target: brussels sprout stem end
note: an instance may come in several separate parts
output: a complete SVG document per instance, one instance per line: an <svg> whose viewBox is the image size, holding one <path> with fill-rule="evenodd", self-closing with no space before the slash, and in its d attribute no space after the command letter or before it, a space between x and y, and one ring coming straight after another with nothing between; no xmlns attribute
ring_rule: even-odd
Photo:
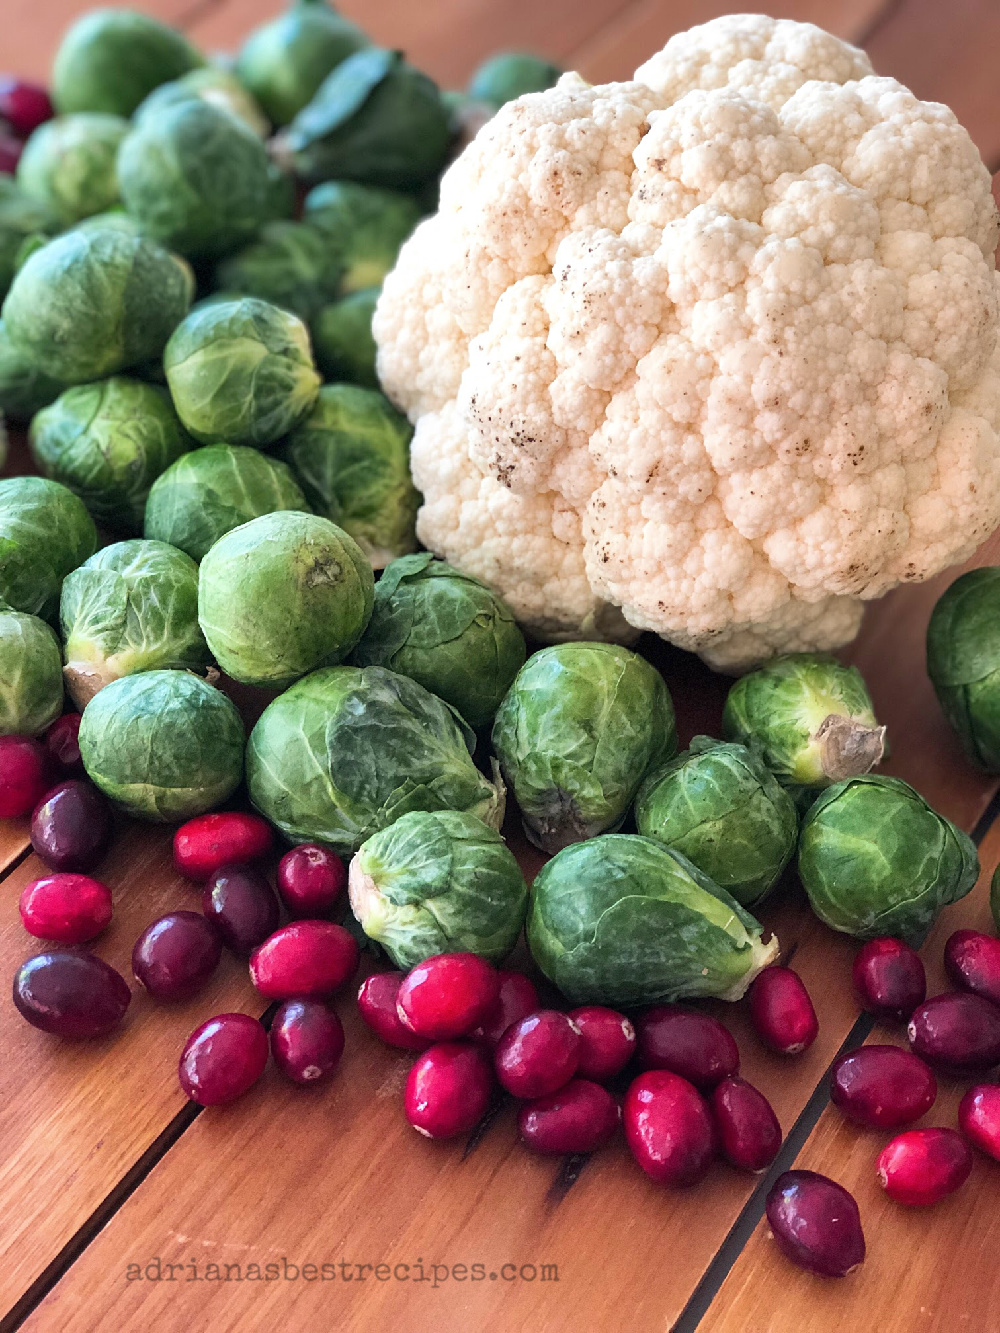
<svg viewBox="0 0 1000 1333"><path fill-rule="evenodd" d="M756 977L768 967L777 963L780 953L778 937L773 933L768 941L756 940L752 941L753 961L743 976L728 989L719 993L718 998L728 1002L741 1000Z"/></svg>
<svg viewBox="0 0 1000 1333"><path fill-rule="evenodd" d="M813 738L818 747L822 771L833 783L867 773L880 762L884 754L886 730L884 726L872 727L840 714L829 714L820 725Z"/></svg>
<svg viewBox="0 0 1000 1333"><path fill-rule="evenodd" d="M63 673L66 689L77 708L81 713L93 697L105 686L120 678L120 673L114 670L106 663L101 666L82 661L71 661L64 666Z"/></svg>

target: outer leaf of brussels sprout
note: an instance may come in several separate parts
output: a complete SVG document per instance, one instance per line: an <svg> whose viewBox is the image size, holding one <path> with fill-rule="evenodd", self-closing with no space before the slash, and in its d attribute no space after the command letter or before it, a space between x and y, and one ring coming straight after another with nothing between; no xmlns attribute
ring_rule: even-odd
<svg viewBox="0 0 1000 1333"><path fill-rule="evenodd" d="M0 320L0 413L11 421L21 424L26 423L42 408L47 406L57 398L65 386L48 375L11 343L2 320Z"/></svg>
<svg viewBox="0 0 1000 1333"><path fill-rule="evenodd" d="M321 309L313 321L311 328L314 350L319 369L326 379L351 383L370 389L379 389L379 382L376 367L377 348L372 333L372 319L380 291L379 287L353 293Z"/></svg>
<svg viewBox="0 0 1000 1333"><path fill-rule="evenodd" d="M0 605L41 617L51 623L57 623L61 583L65 576L93 554L97 546L97 535L93 520L81 501L65 487L47 479L27 476L0 480Z"/></svg>
<svg viewBox="0 0 1000 1333"><path fill-rule="evenodd" d="M927 670L942 708L970 758L988 771L1000 771L1000 568L987 567L967 572L954 581L937 602L927 630Z"/></svg>
<svg viewBox="0 0 1000 1333"><path fill-rule="evenodd" d="M213 277L215 286L226 291L259 298L289 311L307 322L336 295L340 284L340 267L321 234L306 223L280 220L269 223L250 245L225 259L216 267Z"/></svg>
<svg viewBox="0 0 1000 1333"><path fill-rule="evenodd" d="M0 735L39 735L63 712L62 654L58 640L50 627L39 618L19 612L0 610Z"/></svg>
<svg viewBox="0 0 1000 1333"><path fill-rule="evenodd" d="M471 814L453 811L413 811L368 840L354 858L350 871L351 908L366 934L384 947L398 966L407 970L432 955L451 951L473 952L498 963L511 951L520 935L527 907L527 887L516 860L498 833Z"/></svg>
<svg viewBox="0 0 1000 1333"><path fill-rule="evenodd" d="M413 197L394 191L347 181L330 181L312 188L304 201L304 219L322 234L342 270L342 288L345 293L357 292L379 286L394 266L400 248L419 221L420 209Z"/></svg>
<svg viewBox="0 0 1000 1333"><path fill-rule="evenodd" d="M33 237L45 237L59 229L58 221L47 206L26 196L15 184L12 178L0 176L0 296L6 295L21 260L21 252L26 240Z"/></svg>
<svg viewBox="0 0 1000 1333"><path fill-rule="evenodd" d="M100 113L80 113L72 116L58 117L43 124L29 138L17 168L17 183L25 194L50 208L65 228L82 219L113 208L119 197L116 164L118 148L129 129L128 122L121 117Z"/></svg>
<svg viewBox="0 0 1000 1333"><path fill-rule="evenodd" d="M539 57L530 54L509 52L495 55L480 65L471 78L468 89L469 96L476 101L488 103L496 108L524 94L547 89L555 84L563 72L560 67Z"/></svg>
<svg viewBox="0 0 1000 1333"><path fill-rule="evenodd" d="M255 99L234 74L217 66L208 66L190 72L155 89L136 110L135 117L136 121L146 116L155 116L172 106L184 101L201 100L234 116L262 139L269 133L269 122Z"/></svg>

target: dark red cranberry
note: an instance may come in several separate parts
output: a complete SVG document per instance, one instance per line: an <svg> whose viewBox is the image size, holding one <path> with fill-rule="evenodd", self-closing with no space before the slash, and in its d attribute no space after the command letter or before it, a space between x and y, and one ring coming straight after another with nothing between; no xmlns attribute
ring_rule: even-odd
<svg viewBox="0 0 1000 1333"><path fill-rule="evenodd" d="M856 954L852 971L853 983L865 1010L884 1020L905 1022L926 996L926 978L923 963L916 951L901 941L892 937L880 937L866 942Z"/></svg>
<svg viewBox="0 0 1000 1333"><path fill-rule="evenodd" d="M112 917L112 896L108 886L83 874L57 873L33 880L23 889L19 902L20 916L25 929L34 936L67 944L79 944L91 940L107 927Z"/></svg>
<svg viewBox="0 0 1000 1333"><path fill-rule="evenodd" d="M880 1153L877 1164L877 1178L887 1194L897 1202L915 1206L934 1204L960 1187L971 1173L973 1160L971 1151L959 1132L945 1127L930 1127L905 1132L892 1139Z"/></svg>
<svg viewBox="0 0 1000 1333"><path fill-rule="evenodd" d="M0 131L0 174L15 175L25 144L11 134Z"/></svg>
<svg viewBox="0 0 1000 1333"><path fill-rule="evenodd" d="M0 118L7 121L13 131L19 138L26 139L39 126L53 117L54 113L48 92L41 86L10 75L0 75Z"/></svg>
<svg viewBox="0 0 1000 1333"><path fill-rule="evenodd" d="M431 1043L430 1039L418 1036L405 1026L399 1018L396 1005L399 987L405 975L400 970L375 973L365 979L358 992L358 1005L361 1016L365 1023L382 1041L397 1048L409 1050L425 1050Z"/></svg>
<svg viewBox="0 0 1000 1333"><path fill-rule="evenodd" d="M122 976L113 968L95 955L82 952L54 951L33 956L22 964L15 976L13 987L14 1004L23 1017L34 1026L44 1031L67 1038L94 1038L106 1035L121 1023L131 999L129 987Z"/></svg>
<svg viewBox="0 0 1000 1333"><path fill-rule="evenodd" d="M64 714L51 725L45 734L44 743L54 767L67 776L83 776L83 769L78 740L81 717L80 713L70 712Z"/></svg>
<svg viewBox="0 0 1000 1333"><path fill-rule="evenodd" d="M735 1040L722 1023L709 1015L674 1004L663 1004L647 1010L636 1019L637 1050L640 1066L645 1069L666 1069L684 1078L701 1090L708 1092L722 1080L737 1075L740 1067L740 1056Z"/></svg>
<svg viewBox="0 0 1000 1333"><path fill-rule="evenodd" d="M751 985L749 993L749 1010L754 1029L765 1045L777 1053L790 1055L802 1053L812 1044L818 1033L818 1020L806 987L797 973L786 967L772 966L760 973Z"/></svg>
<svg viewBox="0 0 1000 1333"><path fill-rule="evenodd" d="M482 1118L489 1106L493 1081L488 1056L480 1045L464 1041L451 1041L433 1044L417 1058L409 1073L404 1094L404 1110L408 1122L428 1138L446 1138L471 1131Z"/></svg>
<svg viewBox="0 0 1000 1333"><path fill-rule="evenodd" d="M831 1077L831 1100L853 1122L869 1128L892 1129L913 1123L928 1111L935 1101L937 1090L936 1080L929 1066L910 1051L891 1045L870 1045L845 1053L834 1062Z"/></svg>
<svg viewBox="0 0 1000 1333"><path fill-rule="evenodd" d="M577 1071L581 1041L579 1029L566 1014L553 1010L539 1010L509 1027L495 1049L494 1066L500 1082L507 1091L519 1098L536 1099L556 1091L567 1083Z"/></svg>
<svg viewBox="0 0 1000 1333"><path fill-rule="evenodd" d="M280 907L276 896L263 873L255 868L246 866L221 867L205 884L202 899L202 910L219 932L225 944L239 956L247 956L277 928L280 920Z"/></svg>
<svg viewBox="0 0 1000 1333"><path fill-rule="evenodd" d="M543 1154L590 1153L602 1146L612 1137L620 1122L620 1108L614 1097L598 1083L576 1077L554 1093L523 1104L518 1115L518 1127L522 1139L533 1151Z"/></svg>
<svg viewBox="0 0 1000 1333"><path fill-rule="evenodd" d="M755 1173L765 1170L776 1157L783 1141L780 1124L767 1098L754 1086L740 1077L729 1077L718 1084L712 1092L711 1105L719 1136L722 1153L732 1166Z"/></svg>
<svg viewBox="0 0 1000 1333"><path fill-rule="evenodd" d="M325 1080L338 1065L344 1050L345 1038L343 1026L337 1014L319 1000L293 999L282 1003L274 1017L270 1031L271 1050L276 1066L294 1082L305 1085Z"/></svg>
<svg viewBox="0 0 1000 1333"><path fill-rule="evenodd" d="M500 969L498 973L499 981L499 993L497 1001L486 1020L470 1034L472 1039L483 1042L490 1049L494 1048L510 1025L538 1009L540 1005L537 989L532 981L522 973Z"/></svg>
<svg viewBox="0 0 1000 1333"><path fill-rule="evenodd" d="M963 1134L979 1149L995 1160L1000 1161L1000 1086L993 1084L980 1084L969 1089L963 1097L958 1110L958 1124Z"/></svg>
<svg viewBox="0 0 1000 1333"><path fill-rule="evenodd" d="M679 1187L693 1185L706 1174L715 1154L716 1133L707 1103L692 1083L668 1070L654 1069L639 1075L628 1088L623 1108L623 1120L626 1139L632 1153L642 1170L656 1182Z"/></svg>
<svg viewBox="0 0 1000 1333"><path fill-rule="evenodd" d="M31 826L31 840L34 851L53 870L87 872L98 864L108 847L111 836L111 818L108 803L92 784L85 780L70 779L49 790L34 810Z"/></svg>
<svg viewBox="0 0 1000 1333"><path fill-rule="evenodd" d="M570 1011L568 1016L578 1027L581 1037L577 1074L582 1078L599 1082L612 1078L623 1070L636 1049L636 1029L625 1015L612 1009L597 1005L581 1007Z"/></svg>
<svg viewBox="0 0 1000 1333"><path fill-rule="evenodd" d="M944 953L944 964L948 977L957 988L971 992L1000 1005L1000 939L971 929L955 931L946 942Z"/></svg>
<svg viewBox="0 0 1000 1333"><path fill-rule="evenodd" d="M936 1066L959 1072L975 1072L991 1068L1000 1062L1000 1008L980 996L965 992L950 992L932 997L914 1011L907 1028L909 1041L916 1054Z"/></svg>
<svg viewBox="0 0 1000 1333"><path fill-rule="evenodd" d="M401 983L397 996L397 1011L402 1022L417 1034L435 1040L448 1040L469 1034L490 1014L499 997L499 978L495 969L484 959L473 953L460 952L434 955L412 968Z"/></svg>
<svg viewBox="0 0 1000 1333"><path fill-rule="evenodd" d="M174 834L173 845L174 863L179 873L196 882L204 881L224 867L244 865L267 856L273 845L272 827L260 816L242 812L218 812L199 815L181 825Z"/></svg>
<svg viewBox="0 0 1000 1333"><path fill-rule="evenodd" d="M202 914L189 911L177 911L163 916L149 925L138 938L132 951L132 967L134 975L150 994L161 1000L172 1001L185 999L193 995L205 985L219 964L223 944L214 926Z"/></svg>
<svg viewBox="0 0 1000 1333"><path fill-rule="evenodd" d="M268 1037L263 1025L257 1019L242 1013L225 1013L208 1019L193 1031L186 1042L180 1059L178 1073L182 1089L190 1099L204 1106L209 1106L233 1101L248 1091L264 1072L268 1054Z"/></svg>
<svg viewBox="0 0 1000 1333"><path fill-rule="evenodd" d="M10 735L0 737L0 819L19 818L31 812L50 787L48 754L41 742L29 737Z"/></svg>
<svg viewBox="0 0 1000 1333"><path fill-rule="evenodd" d="M277 878L279 894L290 916L294 918L317 918L327 916L333 909L347 884L347 870L342 860L330 849L314 844L305 843L294 847L283 856L279 864Z"/></svg>
<svg viewBox="0 0 1000 1333"><path fill-rule="evenodd" d="M809 1271L823 1276L844 1277L864 1261L866 1250L859 1210L853 1196L839 1184L821 1174L805 1170L791 1170L780 1175L767 1196L766 1216L776 1243L788 1259Z"/></svg>
<svg viewBox="0 0 1000 1333"><path fill-rule="evenodd" d="M250 957L250 977L256 989L268 999L321 998L331 995L353 976L357 969L360 953L356 940L344 927L328 921L306 920L291 923L278 929L253 951Z"/></svg>

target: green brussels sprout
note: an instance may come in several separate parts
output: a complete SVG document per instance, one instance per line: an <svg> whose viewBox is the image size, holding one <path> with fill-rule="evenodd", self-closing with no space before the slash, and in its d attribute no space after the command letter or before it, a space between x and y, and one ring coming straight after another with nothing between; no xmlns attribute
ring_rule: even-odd
<svg viewBox="0 0 1000 1333"><path fill-rule="evenodd" d="M0 610L0 735L40 735L61 715L63 704L62 654L58 639L49 625L35 616L8 610Z"/></svg>
<svg viewBox="0 0 1000 1333"><path fill-rule="evenodd" d="M11 177L0 175L0 298L6 295L18 268L27 256L24 252L26 243L37 238L44 241L50 234L59 230L59 223L48 206L27 196L15 184Z"/></svg>
<svg viewBox="0 0 1000 1333"><path fill-rule="evenodd" d="M696 736L688 750L646 776L636 798L635 815L638 832L679 851L745 907L760 901L775 885L795 850L799 824L794 803L756 753L743 745Z"/></svg>
<svg viewBox="0 0 1000 1333"><path fill-rule="evenodd" d="M177 414L191 435L204 444L224 440L230 443L266 447L291 430L314 407L321 381L313 363L308 330L295 315L255 298L248 297L204 306L181 323L167 344L163 362Z"/></svg>
<svg viewBox="0 0 1000 1333"><path fill-rule="evenodd" d="M358 666L380 665L413 678L453 706L472 728L488 726L526 658L525 641L507 604L480 581L425 553L403 556L390 564L376 585L373 615L351 659Z"/></svg>
<svg viewBox="0 0 1000 1333"><path fill-rule="evenodd" d="M572 1004L593 1003L625 1008L664 1001L712 996L731 1001L741 998L757 974L778 957L778 940L762 943L762 926L738 902L678 851L638 835L608 835L565 848L543 866L533 884L527 927L528 944L535 962Z"/></svg>
<svg viewBox="0 0 1000 1333"><path fill-rule="evenodd" d="M304 202L304 220L322 234L341 271L341 291L349 293L378 287L395 265L399 250L420 220L420 208L412 197L398 192L347 181L330 181L312 188Z"/></svg>
<svg viewBox="0 0 1000 1333"><path fill-rule="evenodd" d="M253 93L275 126L286 125L310 102L324 80L343 60L369 44L362 31L321 0L293 0L286 13L254 31L244 43L236 62L236 73L241 83Z"/></svg>
<svg viewBox="0 0 1000 1333"><path fill-rule="evenodd" d="M221 669L238 682L282 688L316 668L341 663L359 640L372 612L374 581L364 554L348 534L324 517L290 511L275 511L230 531L211 548L200 565L199 617L203 633Z"/></svg>
<svg viewBox="0 0 1000 1333"><path fill-rule="evenodd" d="M212 661L198 622L198 567L190 557L166 543L150 540L130 540L103 548L66 578L62 588L60 616L66 663L65 672L67 690L81 711L98 691L120 677L148 670L174 668L205 672Z"/></svg>
<svg viewBox="0 0 1000 1333"><path fill-rule="evenodd" d="M80 752L88 777L128 815L159 822L179 822L217 807L235 791L242 778L245 732L238 709L227 696L198 676L179 670L150 670L117 679L98 692L84 710L79 735Z"/></svg>
<svg viewBox="0 0 1000 1333"><path fill-rule="evenodd" d="M5 324L0 319L0 414L16 423L25 424L42 408L47 406L57 398L65 386L51 377L13 345L7 334Z"/></svg>
<svg viewBox="0 0 1000 1333"><path fill-rule="evenodd" d="M374 569L382 568L395 557L415 549L415 517L420 498L410 479L408 446L413 429L381 393L351 385L324 385L311 412L287 437L277 455L290 466L313 509L346 530L360 546Z"/></svg>
<svg viewBox="0 0 1000 1333"><path fill-rule="evenodd" d="M110 376L160 355L170 335L190 307L194 284L189 266L155 243L116 227L75 227L32 254L17 273L3 306L2 315L9 339L32 362L66 384L78 384Z"/></svg>
<svg viewBox="0 0 1000 1333"><path fill-rule="evenodd" d="M279 220L268 223L250 245L223 260L215 268L213 282L219 288L231 293L255 297L287 310L307 322L335 296L339 288L340 270L326 242L317 230L302 222Z"/></svg>
<svg viewBox="0 0 1000 1333"><path fill-rule="evenodd" d="M513 789L528 838L544 851L551 852L620 826L643 778L652 765L672 757L678 751L674 712L668 690L659 672L636 653L614 644L579 642L551 646L531 656L519 672L497 712L491 739L506 783Z"/></svg>
<svg viewBox="0 0 1000 1333"><path fill-rule="evenodd" d="M235 528L265 514L281 510L309 511L309 505L288 466L251 448L219 444L198 449L177 459L153 484L146 504L144 535L179 548L199 563L219 539Z"/></svg>
<svg viewBox="0 0 1000 1333"><path fill-rule="evenodd" d="M366 841L350 865L349 890L352 909L366 935L384 947L397 966L407 970L430 956L454 951L475 953L497 963L507 956L516 944L526 917L528 890L518 864L498 832L470 813L447 810L410 812Z"/></svg>
<svg viewBox="0 0 1000 1333"><path fill-rule="evenodd" d="M267 212L265 221L293 220L298 212L298 191L294 177L272 161L269 165L266 206Z"/></svg>
<svg viewBox="0 0 1000 1333"><path fill-rule="evenodd" d="M214 65L193 70L179 78L159 86L139 106L135 114L136 121L148 116L155 117L168 108L183 102L198 100L205 102L234 116L259 137L264 139L270 130L269 122L256 100L232 72Z"/></svg>
<svg viewBox="0 0 1000 1333"><path fill-rule="evenodd" d="M141 533L147 495L153 480L192 446L164 390L136 379L116 376L109 379L67 389L53 403L35 415L30 432L31 451L42 473L65 485L83 500L96 521L117 532Z"/></svg>
<svg viewBox="0 0 1000 1333"><path fill-rule="evenodd" d="M289 155L299 177L310 183L338 179L391 187L417 187L438 174L445 164L450 142L448 116L433 81L405 61L400 53L372 47L349 57L328 76L308 106L301 110L275 145L280 156Z"/></svg>
<svg viewBox="0 0 1000 1333"><path fill-rule="evenodd" d="M129 118L152 89L203 64L201 56L179 32L142 13L126 9L95 9L80 18L64 36L53 65L51 93L56 110L62 114L74 112L105 112Z"/></svg>
<svg viewBox="0 0 1000 1333"><path fill-rule="evenodd" d="M27 142L17 168L16 180L24 194L48 206L64 228L80 220L113 208L119 197L116 163L118 148L129 129L128 122L120 117L103 113L79 113L50 120L36 129Z"/></svg>
<svg viewBox="0 0 1000 1333"><path fill-rule="evenodd" d="M94 553L97 547L97 533L93 520L81 500L59 483L39 477L21 476L0 481L0 607L37 615L53 624L57 622L61 584L64 578Z"/></svg>
<svg viewBox="0 0 1000 1333"><path fill-rule="evenodd" d="M542 91L554 86L564 71L560 67L542 58L524 53L507 52L496 54L482 63L473 74L468 87L468 94L472 99L489 104L497 109L509 101L528 93Z"/></svg>
<svg viewBox="0 0 1000 1333"><path fill-rule="evenodd" d="M967 895L979 876L979 859L974 843L963 831L933 809L912 787L898 779L877 775L860 775L828 787L811 806L803 820L798 857L799 873L814 913L831 928L864 940L890 934L916 946L922 943L941 908Z"/></svg>
<svg viewBox="0 0 1000 1333"><path fill-rule="evenodd" d="M364 388L379 389L379 382L376 366L377 348L372 331L372 320L381 288L372 288L353 293L322 308L314 318L311 329L315 357L320 370L326 379L356 384Z"/></svg>
<svg viewBox="0 0 1000 1333"><path fill-rule="evenodd" d="M966 572L952 583L935 605L927 630L927 670L942 710L958 737L965 753L987 772L1000 772L1000 567L985 567Z"/></svg>
<svg viewBox="0 0 1000 1333"><path fill-rule="evenodd" d="M267 150L258 135L229 113L198 99L190 99L139 119L123 142L118 157L119 185L126 211L138 221L142 233L190 258L216 258L250 241L273 214L273 182Z"/></svg>
<svg viewBox="0 0 1000 1333"><path fill-rule="evenodd" d="M317 841L331 845L341 855L352 856L368 838L411 811L450 809L470 813L495 829L503 823L503 788L488 781L471 760L475 737L451 707L410 679L377 667L361 669L342 666L315 671L293 685L266 708L251 734L247 751L247 779L252 804L294 842Z"/></svg>

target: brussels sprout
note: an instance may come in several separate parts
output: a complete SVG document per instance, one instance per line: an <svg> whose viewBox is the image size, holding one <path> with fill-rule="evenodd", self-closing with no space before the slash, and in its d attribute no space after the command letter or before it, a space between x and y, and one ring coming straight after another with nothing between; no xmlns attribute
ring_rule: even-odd
<svg viewBox="0 0 1000 1333"><path fill-rule="evenodd" d="M341 662L359 640L372 612L374 580L364 555L348 534L322 516L279 510L262 516L231 531L213 546L201 562L199 588L199 617L203 633L221 668L234 679L247 684L283 687L316 668Z"/></svg>
<svg viewBox="0 0 1000 1333"><path fill-rule="evenodd" d="M313 408L321 381L313 363L308 330L296 316L255 298L248 297L201 307L181 323L167 344L163 361L176 410L187 430L203 444L219 441L265 448L293 428Z"/></svg>
<svg viewBox="0 0 1000 1333"><path fill-rule="evenodd" d="M2 320L0 320L0 413L15 423L27 423L37 411L53 402L66 386L52 378L11 343Z"/></svg>
<svg viewBox="0 0 1000 1333"><path fill-rule="evenodd" d="M546 90L554 85L564 72L560 67L539 57L523 53L508 52L496 54L482 63L473 74L468 87L468 96L477 101L487 103L498 109L507 102L528 93Z"/></svg>
<svg viewBox="0 0 1000 1333"><path fill-rule="evenodd" d="M396 557L416 548L414 525L419 498L410 478L408 448L412 428L381 393L349 385L332 385L321 388L313 411L289 435L277 455L291 467L313 509L344 528L360 546L376 570Z"/></svg>
<svg viewBox="0 0 1000 1333"><path fill-rule="evenodd" d="M793 801L756 754L742 745L700 736L693 740L689 750L647 774L636 798L635 815L638 832L677 850L745 906L753 905L773 888L796 848L798 821Z"/></svg>
<svg viewBox="0 0 1000 1333"><path fill-rule="evenodd" d="M198 676L179 670L153 670L123 677L102 688L85 708L79 734L80 751L87 774L104 793L129 815L160 822L179 822L218 806L235 791L242 777L245 734L239 711L227 696Z"/></svg>
<svg viewBox="0 0 1000 1333"><path fill-rule="evenodd" d="M112 681L138 672L164 668L180 668L204 672L212 660L198 624L198 567L190 557L164 542L134 539L103 548L66 578L62 588L60 615L65 651L67 688L78 707L83 709L94 695Z"/></svg>
<svg viewBox="0 0 1000 1333"><path fill-rule="evenodd" d="M472 762L473 734L447 704L410 679L378 667L362 669L342 666L314 671L279 696L265 710L251 734L247 752L247 778L252 803L294 842L317 841L330 844L341 855L352 856L369 837L413 810L459 810L475 816L497 829L503 820L503 788L488 781Z"/></svg>
<svg viewBox="0 0 1000 1333"><path fill-rule="evenodd" d="M505 779L514 792L528 838L548 853L620 826L647 769L677 753L677 743L673 707L668 690L658 671L635 653L615 644L581 642L556 645L534 654L520 670L498 711L491 738Z"/></svg>
<svg viewBox="0 0 1000 1333"><path fill-rule="evenodd" d="M967 572L952 583L935 605L927 631L927 671L945 716L957 734L965 753L987 772L1000 772L1000 567L984 567Z"/></svg>
<svg viewBox="0 0 1000 1333"><path fill-rule="evenodd" d="M275 125L284 126L311 101L325 78L346 58L368 45L368 39L360 29L338 14L322 0L293 0L285 14L254 31L246 41L237 59L236 73L241 83L253 93Z"/></svg>
<svg viewBox="0 0 1000 1333"><path fill-rule="evenodd" d="M80 113L47 121L34 131L27 143L17 168L17 182L24 194L48 206L64 227L113 207L119 198L116 165L118 148L129 129L128 122L120 117L103 113Z"/></svg>
<svg viewBox="0 0 1000 1333"><path fill-rule="evenodd" d="M74 228L41 248L19 269L3 306L3 318L10 341L40 369L70 385L104 378L161 354L171 333L188 310L193 293L193 277L188 266L157 244L113 226Z"/></svg>
<svg viewBox="0 0 1000 1333"><path fill-rule="evenodd" d="M262 139L269 133L269 123L255 99L232 72L216 66L207 66L192 71L173 81L160 85L141 104L135 114L136 121L146 117L159 115L166 109L182 102L200 100L231 114Z"/></svg>
<svg viewBox="0 0 1000 1333"><path fill-rule="evenodd" d="M138 221L142 233L191 258L216 258L251 240L272 215L272 175L266 147L254 132L228 112L194 98L174 104L153 115L142 116L122 144L118 159L119 184L126 211Z"/></svg>
<svg viewBox="0 0 1000 1333"><path fill-rule="evenodd" d="M50 627L38 617L15 611L0 610L0 735L39 735L62 713L63 699L62 656L58 640Z"/></svg>
<svg viewBox="0 0 1000 1333"><path fill-rule="evenodd" d="M934 811L914 789L901 780L877 775L861 775L830 786L811 806L801 828L798 864L800 876L815 914L833 929L863 939L892 934L915 946L922 943L941 908L967 895L979 876L979 861L974 842L948 819Z"/></svg>
<svg viewBox="0 0 1000 1333"><path fill-rule="evenodd" d="M395 265L400 247L413 230L420 218L419 206L412 197L393 191L346 181L331 181L312 188L304 201L304 219L324 236L330 251L342 272L341 289L347 293L378 287Z"/></svg>
<svg viewBox="0 0 1000 1333"><path fill-rule="evenodd" d="M63 114L74 112L103 112L129 117L154 88L203 64L202 58L180 33L144 14L126 9L96 9L84 15L65 34L56 56L52 74L52 98L57 111Z"/></svg>
<svg viewBox="0 0 1000 1333"><path fill-rule="evenodd" d="M267 214L265 221L292 220L298 212L298 190L293 176L272 162L269 166L268 177Z"/></svg>
<svg viewBox="0 0 1000 1333"><path fill-rule="evenodd" d="M678 851L637 835L609 835L565 848L544 866L534 881L527 925L527 939L534 961L572 1004L596 1003L626 1008L656 1002L710 996L732 1001L740 999L756 975L778 957L778 939L761 942L762 927L739 903Z"/></svg>
<svg viewBox="0 0 1000 1333"><path fill-rule="evenodd" d="M40 616L52 624L57 620L61 585L64 577L93 554L97 546L97 535L93 520L80 499L59 483L38 477L23 476L0 480L0 606Z"/></svg>
<svg viewBox="0 0 1000 1333"><path fill-rule="evenodd" d="M26 257L23 252L26 242L33 238L45 239L60 228L58 222L48 206L25 195L8 176L0 175L0 298L6 295L18 267Z"/></svg>
<svg viewBox="0 0 1000 1333"><path fill-rule="evenodd" d="M299 176L306 181L351 180L389 187L415 187L436 176L445 164L450 140L448 116L433 81L407 63L400 53L372 47L349 57L328 76L309 105L299 112L276 146L280 155L289 154Z"/></svg>
<svg viewBox="0 0 1000 1333"><path fill-rule="evenodd" d="M351 906L366 935L381 944L400 968L409 969L430 956L450 951L473 952L497 963L509 954L519 938L527 908L527 887L516 860L498 832L473 815L460 811L412 811L369 839L351 862L349 885Z"/></svg>
<svg viewBox="0 0 1000 1333"><path fill-rule="evenodd" d="M308 503L288 467L254 449L220 444L201 448L176 460L153 484L145 509L145 537L167 542L200 562L214 543L235 528L265 514L281 510L309 511Z"/></svg>
<svg viewBox="0 0 1000 1333"><path fill-rule="evenodd" d="M118 376L65 390L52 404L34 416L30 434L32 453L42 473L64 484L82 499L96 521L118 532L141 533L146 499L151 483L192 445L175 414L166 391L136 379Z"/></svg>
<svg viewBox="0 0 1000 1333"><path fill-rule="evenodd" d="M376 367L377 348L372 331L372 319L380 292L380 288L372 288L351 294L321 309L314 319L311 328L315 357L321 373L329 380L353 383L365 388L378 389L379 383Z"/></svg>
<svg viewBox="0 0 1000 1333"><path fill-rule="evenodd" d="M269 223L253 243L218 264L212 277L216 286L231 293L253 296L290 311L307 323L335 295L339 287L340 269L319 231L304 223L280 220Z"/></svg>
<svg viewBox="0 0 1000 1333"><path fill-rule="evenodd" d="M413 678L453 706L472 728L488 726L526 658L525 641L507 604L482 583L423 552L392 561L376 585L373 616L351 660L358 666L380 665Z"/></svg>

